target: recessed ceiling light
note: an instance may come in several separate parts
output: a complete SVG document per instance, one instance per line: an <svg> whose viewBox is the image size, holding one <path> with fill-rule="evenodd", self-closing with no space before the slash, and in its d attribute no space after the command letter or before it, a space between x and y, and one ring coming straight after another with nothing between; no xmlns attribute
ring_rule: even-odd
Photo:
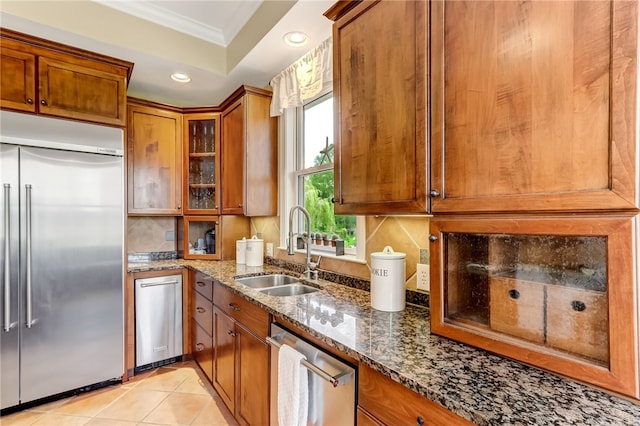
<svg viewBox="0 0 640 426"><path fill-rule="evenodd" d="M305 33L296 31L294 32L290 32L285 34L283 38L284 42L289 45L295 47L299 47L304 45L308 42L308 37Z"/></svg>
<svg viewBox="0 0 640 426"><path fill-rule="evenodd" d="M187 83L191 81L191 79L187 74L176 72L171 75L171 77L174 81L182 83Z"/></svg>

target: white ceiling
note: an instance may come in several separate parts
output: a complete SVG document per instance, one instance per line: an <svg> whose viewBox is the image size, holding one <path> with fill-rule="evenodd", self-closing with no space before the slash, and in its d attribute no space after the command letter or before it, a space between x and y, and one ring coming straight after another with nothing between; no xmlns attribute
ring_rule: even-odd
<svg viewBox="0 0 640 426"><path fill-rule="evenodd" d="M131 96L181 107L218 105L240 85L245 84L266 88L271 78L331 35L331 22L322 15L336 0L79 0L71 1L39 0L3 0L0 4L0 26L129 61L135 63L128 93ZM296 48L286 45L281 38L289 31L304 31L311 40L303 47ZM186 84L175 83L169 76L173 71L190 74L192 81Z"/></svg>

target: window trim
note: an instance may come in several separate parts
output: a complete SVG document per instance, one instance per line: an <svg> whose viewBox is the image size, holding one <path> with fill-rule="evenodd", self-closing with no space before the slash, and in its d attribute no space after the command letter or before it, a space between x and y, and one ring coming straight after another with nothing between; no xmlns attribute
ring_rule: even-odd
<svg viewBox="0 0 640 426"><path fill-rule="evenodd" d="M301 107L285 109L279 120L279 159L281 166L279 170L280 194L279 198L280 214L280 249L286 250L287 245L288 223L290 209L298 203L299 177L320 171L333 170L333 163L302 169L304 158L298 143L303 137L304 128L303 117L303 107L317 102L332 91L332 86L329 82L318 95L304 103ZM366 263L365 259L366 239L364 216L356 216L356 249L345 249L345 255L339 256L332 255L328 253L311 250L312 254L335 258L335 259L360 263ZM293 228L298 229L297 214L294 218ZM296 249L296 253L306 253L306 250Z"/></svg>

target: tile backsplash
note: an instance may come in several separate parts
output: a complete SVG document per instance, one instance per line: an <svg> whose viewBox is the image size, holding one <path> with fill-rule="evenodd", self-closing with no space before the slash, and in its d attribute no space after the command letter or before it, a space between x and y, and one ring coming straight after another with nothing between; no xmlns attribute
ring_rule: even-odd
<svg viewBox="0 0 640 426"><path fill-rule="evenodd" d="M127 253L134 253L159 252L176 251L176 243L175 239L176 221L176 217L136 217L132 216L127 218ZM173 240L166 241L173 236Z"/></svg>
<svg viewBox="0 0 640 426"><path fill-rule="evenodd" d="M326 257L322 259L321 269L358 278L369 280L371 253L382 251L388 244L397 252L406 253L406 281L408 290L417 290L417 280L416 267L417 263L429 263L429 218L425 216L367 216L365 221L366 225L366 243L365 264ZM175 231L177 220L173 217L129 217L127 229L128 253L177 251L176 242L167 240ZM249 239L252 235L260 234L265 243L272 243L276 249L280 244L280 227L279 216L271 217L255 217L251 219ZM285 250L275 250L274 258L304 264L304 254L288 256Z"/></svg>
<svg viewBox="0 0 640 426"><path fill-rule="evenodd" d="M387 244L397 252L406 253L406 274L407 288L411 290L417 290L417 282L416 267L417 263L429 263L429 242L428 238L429 226L429 218L425 216L366 216L366 243L365 264L341 260L337 258L322 258L321 269L368 280L370 279L370 263L371 253L382 251ZM251 228L252 236L259 232L266 243L273 243L275 247L279 247L280 229L278 217L256 217L251 219ZM288 256L284 250L275 250L274 258L300 263L304 263L304 254Z"/></svg>

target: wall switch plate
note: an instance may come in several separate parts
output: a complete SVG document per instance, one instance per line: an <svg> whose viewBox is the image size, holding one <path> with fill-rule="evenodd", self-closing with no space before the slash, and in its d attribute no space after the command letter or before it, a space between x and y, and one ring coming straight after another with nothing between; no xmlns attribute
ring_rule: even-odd
<svg viewBox="0 0 640 426"><path fill-rule="evenodd" d="M175 239L175 232L173 231L165 231L165 241L174 241Z"/></svg>
<svg viewBox="0 0 640 426"><path fill-rule="evenodd" d="M417 263L417 289L427 291L429 291L430 283L430 270L428 264L423 264Z"/></svg>
<svg viewBox="0 0 640 426"><path fill-rule="evenodd" d="M274 257L273 256L273 243L266 243L266 256Z"/></svg>

